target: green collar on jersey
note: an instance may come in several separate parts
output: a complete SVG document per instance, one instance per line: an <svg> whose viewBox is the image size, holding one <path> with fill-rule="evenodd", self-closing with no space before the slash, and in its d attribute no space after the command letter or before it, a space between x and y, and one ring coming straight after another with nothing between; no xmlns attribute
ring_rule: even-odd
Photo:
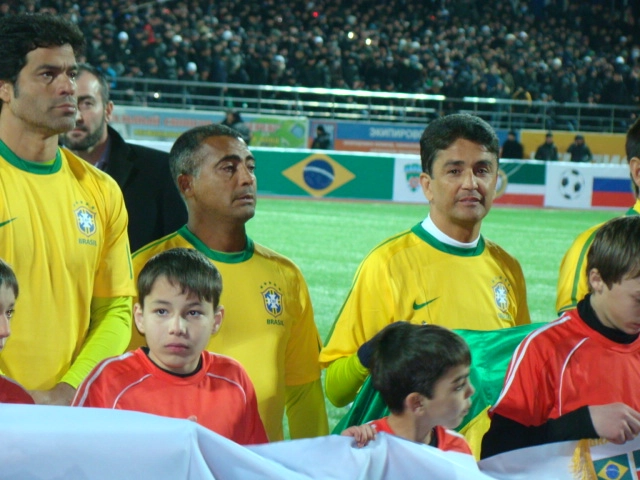
<svg viewBox="0 0 640 480"><path fill-rule="evenodd" d="M188 229L186 225L179 229L177 233L180 235L193 245L196 249L212 260L227 264L240 263L250 259L253 255L254 251L254 242L248 237L246 237L246 245L244 250L239 252L229 253L221 252L213 250L208 247Z"/></svg>
<svg viewBox="0 0 640 480"><path fill-rule="evenodd" d="M9 148L1 139L0 142L0 156L4 157L8 163L19 169L33 174L44 175L55 173L61 169L62 163L60 148L57 148L55 160L51 163L42 164L40 163L24 160L19 157L12 151Z"/></svg>
<svg viewBox="0 0 640 480"><path fill-rule="evenodd" d="M484 238L480 236L477 246L474 248L464 248L446 244L438 240L430 234L422 227L420 222L411 229L414 234L436 249L442 252L458 256L469 257L481 255L485 248L485 243Z"/></svg>

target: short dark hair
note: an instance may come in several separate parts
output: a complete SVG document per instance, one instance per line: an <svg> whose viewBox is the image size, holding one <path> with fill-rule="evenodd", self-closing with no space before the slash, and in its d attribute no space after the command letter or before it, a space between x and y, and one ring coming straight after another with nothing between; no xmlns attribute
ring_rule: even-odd
<svg viewBox="0 0 640 480"><path fill-rule="evenodd" d="M213 304L214 308L218 307L222 290L222 278L217 268L208 259L205 255L194 249L180 248L175 248L157 254L149 259L139 274L137 283L139 304L144 308L144 300L150 293L157 279L163 276L173 285L177 284L182 289L181 293L192 293L197 295L200 300L204 300Z"/></svg>
<svg viewBox="0 0 640 480"><path fill-rule="evenodd" d="M404 410L404 401L409 394L417 392L432 399L435 383L452 368L461 365L471 365L471 356L469 347L461 337L448 329L435 325L416 325L405 322L395 322L382 329L373 339L373 352L371 364L371 373L373 386L380 394L391 412L398 414Z"/></svg>
<svg viewBox="0 0 640 480"><path fill-rule="evenodd" d="M612 288L613 284L619 283L626 278L640 278L640 216L635 215L612 219L599 228L587 255L587 273L596 268L607 288Z"/></svg>
<svg viewBox="0 0 640 480"><path fill-rule="evenodd" d="M5 286L13 290L14 296L17 298L19 294L19 288L17 278L11 266L2 259L0 259L0 286Z"/></svg>
<svg viewBox="0 0 640 480"><path fill-rule="evenodd" d="M42 13L30 14L24 14L11 15L0 17L0 37L2 41L2 55L0 55L0 79L15 84L21 71L27 63L27 54L38 48L49 48L70 45L77 56L83 52L85 44L84 37L81 31L76 25L60 16Z"/></svg>
<svg viewBox="0 0 640 480"><path fill-rule="evenodd" d="M203 142L208 138L218 136L225 136L238 139L242 139L241 133L227 126L219 124L210 124L196 127L186 131L179 136L171 148L169 155L169 163L172 176L175 183L179 190L178 177L184 174L193 175L197 175L202 163L202 159L198 152Z"/></svg>
<svg viewBox="0 0 640 480"><path fill-rule="evenodd" d="M631 126L628 130L626 136L625 149L628 163L633 157L640 158L640 116ZM631 177L634 191L637 198L640 193L640 187L633 182L633 177Z"/></svg>
<svg viewBox="0 0 640 480"><path fill-rule="evenodd" d="M485 121L478 117L468 114L454 114L442 117L431 122L425 129L420 140L420 153L423 172L431 175L436 156L439 152L448 148L457 140L462 138L483 146L498 159L499 155L499 140L493 128Z"/></svg>
<svg viewBox="0 0 640 480"><path fill-rule="evenodd" d="M84 73L88 73L94 76L98 80L100 88L100 95L104 106L106 106L109 101L110 97L110 92L109 83L105 75L99 70L93 66L87 63L82 63L78 65L78 70L77 77Z"/></svg>

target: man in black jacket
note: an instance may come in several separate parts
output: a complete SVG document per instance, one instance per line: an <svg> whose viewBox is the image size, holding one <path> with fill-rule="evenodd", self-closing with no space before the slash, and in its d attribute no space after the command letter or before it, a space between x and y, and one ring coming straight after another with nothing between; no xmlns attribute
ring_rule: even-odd
<svg viewBox="0 0 640 480"><path fill-rule="evenodd" d="M79 67L77 79L78 115L75 128L61 136L62 143L76 154L114 178L122 190L129 217L128 232L131 250L134 251L150 242L175 231L186 223L186 208L170 175L167 153L142 146L126 143L116 130L108 125L114 105L109 99L109 90L107 80L94 68L86 64Z"/></svg>

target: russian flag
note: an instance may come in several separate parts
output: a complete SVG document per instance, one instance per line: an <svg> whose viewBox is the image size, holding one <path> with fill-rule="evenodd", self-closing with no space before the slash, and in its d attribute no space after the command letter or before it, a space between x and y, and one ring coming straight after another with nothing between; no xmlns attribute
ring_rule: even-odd
<svg viewBox="0 0 640 480"><path fill-rule="evenodd" d="M635 202L635 198L631 188L631 179L593 177L592 202L592 206L603 207L627 207Z"/></svg>

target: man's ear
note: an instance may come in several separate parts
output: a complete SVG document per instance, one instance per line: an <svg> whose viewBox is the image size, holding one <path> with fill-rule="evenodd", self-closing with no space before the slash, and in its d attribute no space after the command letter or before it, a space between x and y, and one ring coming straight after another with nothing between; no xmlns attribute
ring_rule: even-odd
<svg viewBox="0 0 640 480"><path fill-rule="evenodd" d="M212 335L216 334L219 330L221 326L222 320L223 320L225 311L223 306L219 305L216 309L216 310L214 314L214 323L212 327L212 330L211 335Z"/></svg>
<svg viewBox="0 0 640 480"><path fill-rule="evenodd" d="M192 192L193 181L194 177L188 174L182 174L178 176L177 182L180 192L185 198L190 196Z"/></svg>
<svg viewBox="0 0 640 480"><path fill-rule="evenodd" d="M105 107L105 118L108 124L110 122L112 118L112 114L114 107L114 103L110 100Z"/></svg>
<svg viewBox="0 0 640 480"><path fill-rule="evenodd" d="M433 193L431 188L432 182L432 177L428 174L423 171L420 175L419 180L423 193L426 199L431 203L433 199Z"/></svg>
<svg viewBox="0 0 640 480"><path fill-rule="evenodd" d="M143 335L144 335L143 313L142 305L141 307L140 303L136 303L133 308L135 324L139 332Z"/></svg>
<svg viewBox="0 0 640 480"><path fill-rule="evenodd" d="M5 103L10 101L13 95L13 84L9 82L4 80L0 80L0 100Z"/></svg>

